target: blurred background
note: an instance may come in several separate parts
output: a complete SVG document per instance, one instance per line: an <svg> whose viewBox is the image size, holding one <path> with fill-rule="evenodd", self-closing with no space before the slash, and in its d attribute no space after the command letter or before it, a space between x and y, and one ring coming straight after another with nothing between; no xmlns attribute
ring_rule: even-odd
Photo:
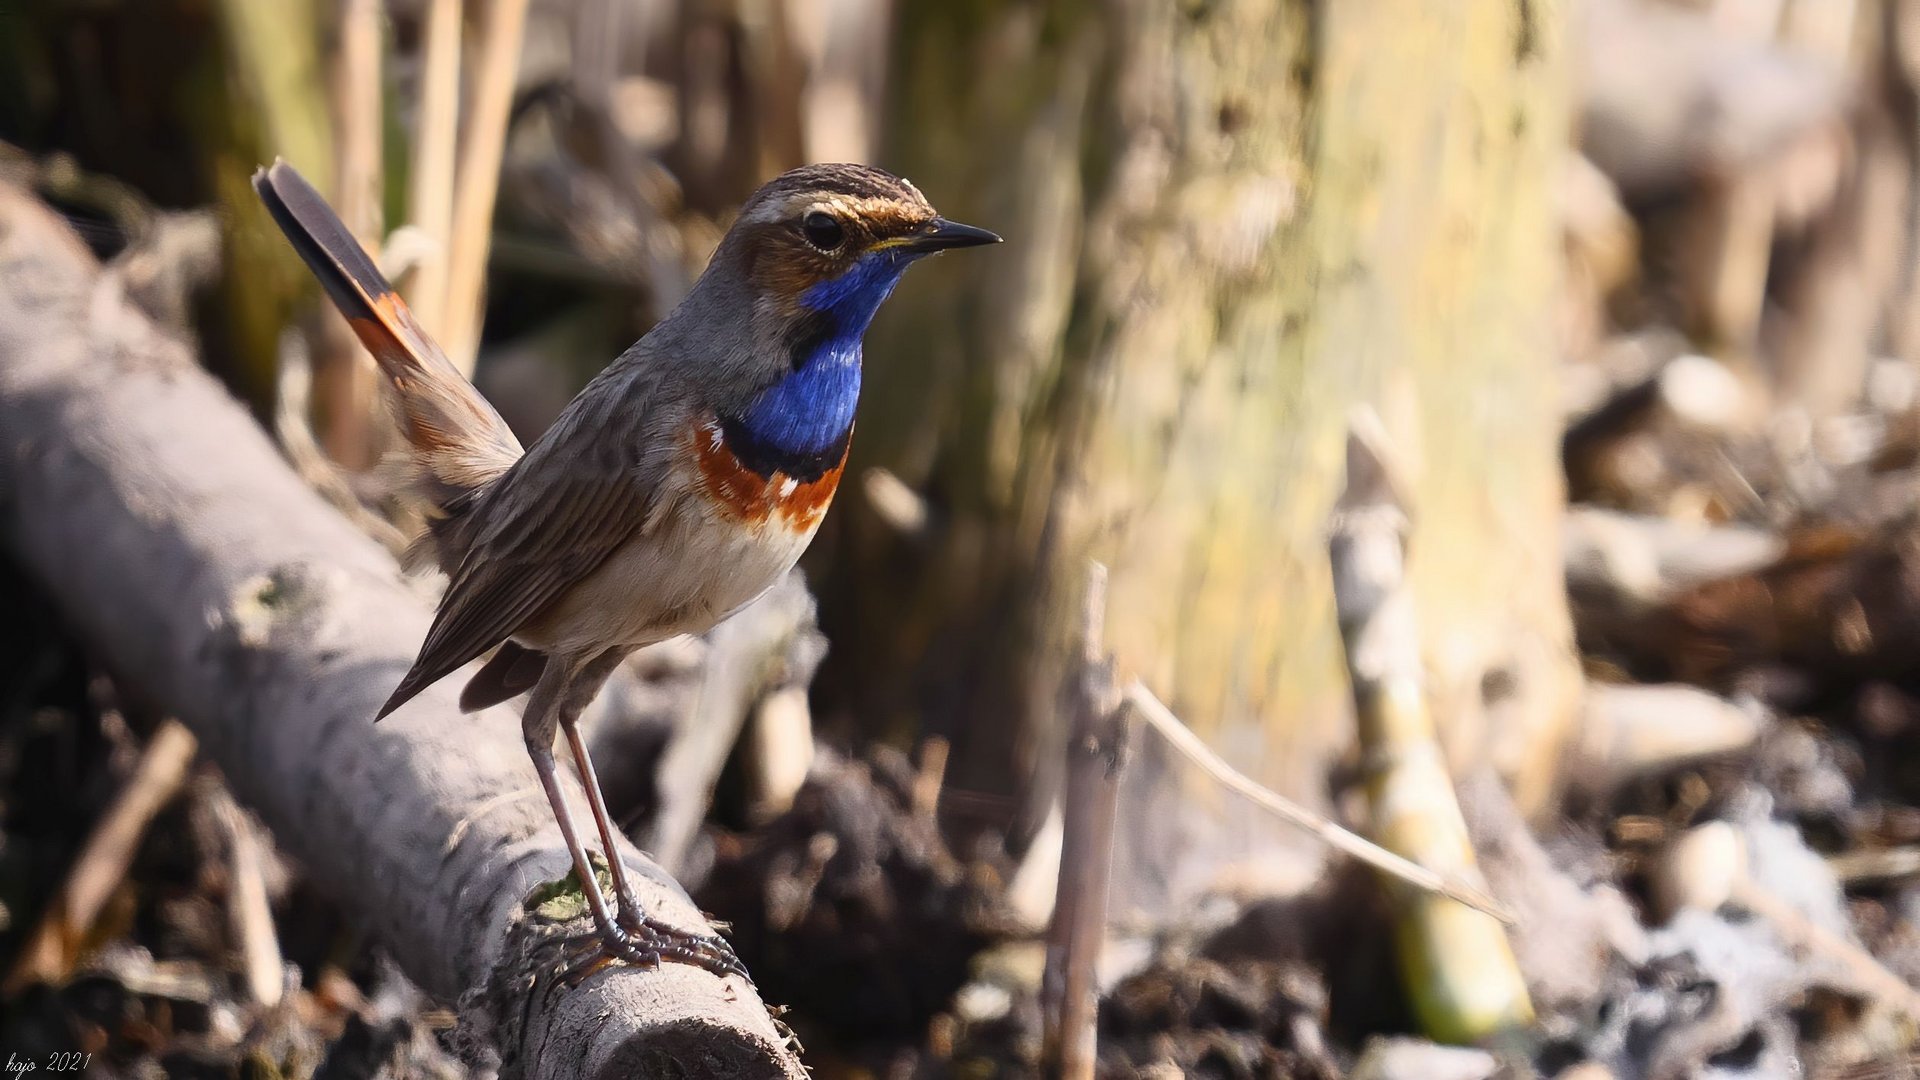
<svg viewBox="0 0 1920 1080"><path fill-rule="evenodd" d="M642 653L592 736L616 815L720 918L823 1076L1031 1075L1043 1067L1045 931L1085 835L1072 799L1089 559L1107 567L1099 651L1250 780L1492 892L1512 926L1393 887L1231 791L1134 716L1109 825L1117 836L1098 978L1102 1076L1488 1076L1499 1062L1550 1076L1897 1075L1920 1018L1905 990L1920 965L1920 256L1920 5L1907 0L1102 0L0 0L0 180L57 210L134 303L249 407L305 482L396 553L422 525L378 463L397 444L374 369L271 224L246 181L278 155L315 180L451 355L529 443L584 383L685 295L741 201L770 176L809 161L868 161L910 178L945 215L999 231L1006 246L917 269L874 324L848 479L798 578L771 598L783 630L764 643L674 643ZM43 582L0 553L0 1049L89 1050L102 1076L472 1075L450 1011L425 999L231 797L176 722L111 675ZM699 704L704 674L724 648L753 654L719 729ZM1394 772L1440 750L1439 791ZM73 882L103 877L75 923Z"/></svg>

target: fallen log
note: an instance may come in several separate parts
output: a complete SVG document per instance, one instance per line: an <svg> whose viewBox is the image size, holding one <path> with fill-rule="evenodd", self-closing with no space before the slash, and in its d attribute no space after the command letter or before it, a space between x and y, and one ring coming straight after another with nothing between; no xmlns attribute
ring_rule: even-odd
<svg viewBox="0 0 1920 1080"><path fill-rule="evenodd" d="M685 965L604 971L569 989L553 980L555 928L529 916L526 899L537 885L564 877L569 860L549 820L512 711L460 716L451 679L377 726L369 720L411 659L429 620L428 600L402 579L391 557L296 479L253 419L194 363L187 350L126 303L117 273L103 270L61 220L19 189L0 181L0 542L47 586L69 621L131 691L187 723L243 801L255 808L287 852L434 997L459 1004L464 1020L498 1047L503 1075L535 1078L643 1075L800 1077L802 1070L752 987ZM674 880L629 848L643 902L663 918L696 932L710 928Z"/></svg>

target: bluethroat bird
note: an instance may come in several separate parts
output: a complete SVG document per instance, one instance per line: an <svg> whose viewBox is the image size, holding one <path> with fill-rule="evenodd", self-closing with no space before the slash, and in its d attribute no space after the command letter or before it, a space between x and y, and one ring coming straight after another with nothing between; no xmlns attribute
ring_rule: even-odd
<svg viewBox="0 0 1920 1080"><path fill-rule="evenodd" d="M707 630L754 599L789 570L813 536L835 491L846 461L860 386L863 332L911 263L942 250L999 242L991 232L943 219L912 184L877 169L847 164L800 167L769 182L750 198L683 302L592 380L527 451L430 338L321 196L288 164L279 161L254 175L256 192L390 381L430 521L423 543L450 580L418 658L375 718L387 716L431 684L493 650L460 696L463 710L478 710L532 690L523 718L524 739L588 900L595 926L586 963L681 961L721 974L746 974L725 941L678 931L643 912L614 846L615 832L576 720L618 663L639 646ZM606 854L617 912L601 893L555 771L555 733L564 733Z"/></svg>

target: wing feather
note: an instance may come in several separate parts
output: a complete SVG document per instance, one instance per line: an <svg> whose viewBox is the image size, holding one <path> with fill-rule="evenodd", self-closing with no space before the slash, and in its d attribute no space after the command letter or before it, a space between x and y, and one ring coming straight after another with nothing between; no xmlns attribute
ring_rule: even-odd
<svg viewBox="0 0 1920 1080"><path fill-rule="evenodd" d="M645 527L659 494L666 456L647 453L640 433L672 411L657 408L645 379L611 369L580 395L551 429L473 510L476 531L467 555L450 576L449 586L417 660L378 715L384 717L428 686L505 641L594 572Z"/></svg>

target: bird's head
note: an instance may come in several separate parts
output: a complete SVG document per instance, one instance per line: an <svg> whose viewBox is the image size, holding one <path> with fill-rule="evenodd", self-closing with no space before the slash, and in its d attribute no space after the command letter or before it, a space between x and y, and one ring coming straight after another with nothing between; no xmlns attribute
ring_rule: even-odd
<svg viewBox="0 0 1920 1080"><path fill-rule="evenodd" d="M777 467L791 476L840 459L849 436L859 394L863 335L878 309L911 263L942 250L999 242L992 232L943 219L911 183L869 166L809 165L774 178L747 201L698 284L658 330L661 351L695 362L732 447L759 447L757 460L787 462Z"/></svg>
<svg viewBox="0 0 1920 1080"><path fill-rule="evenodd" d="M911 262L944 250L999 242L992 232L943 219L911 183L878 169L860 165L830 164L797 168L767 183L746 202L722 249L744 274L759 302L772 307L779 316L829 324L833 333L860 333Z"/></svg>

